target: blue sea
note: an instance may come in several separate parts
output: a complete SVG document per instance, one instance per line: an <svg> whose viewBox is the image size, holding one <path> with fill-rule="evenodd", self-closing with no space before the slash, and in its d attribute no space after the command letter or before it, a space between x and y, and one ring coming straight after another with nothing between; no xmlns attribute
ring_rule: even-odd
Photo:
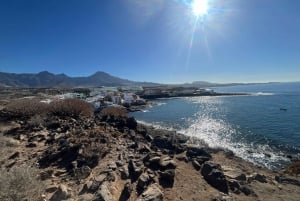
<svg viewBox="0 0 300 201"><path fill-rule="evenodd" d="M217 92L247 92L251 95L240 96L200 97L187 97L155 100L155 106L151 107L144 111L131 113L139 121L156 126L177 131L186 135L196 137L205 141L209 146L225 148L233 151L236 155L256 164L271 169L279 169L291 162L290 157L300 159L300 83L275 83L271 84L244 85L226 87L212 88Z"/></svg>

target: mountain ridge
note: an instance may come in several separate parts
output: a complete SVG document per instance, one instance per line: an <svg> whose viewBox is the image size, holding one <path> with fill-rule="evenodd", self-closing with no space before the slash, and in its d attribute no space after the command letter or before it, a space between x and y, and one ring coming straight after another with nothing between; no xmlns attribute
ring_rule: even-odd
<svg viewBox="0 0 300 201"><path fill-rule="evenodd" d="M67 75L63 73L59 74L54 74L47 71L42 71L38 73L12 73L0 72L0 86L9 87L26 87L30 88L63 87L88 87L111 86L125 86L136 85L147 86L160 85L156 83L146 82L140 82L132 81L114 76L102 71L98 71L93 74L89 76L73 77Z"/></svg>

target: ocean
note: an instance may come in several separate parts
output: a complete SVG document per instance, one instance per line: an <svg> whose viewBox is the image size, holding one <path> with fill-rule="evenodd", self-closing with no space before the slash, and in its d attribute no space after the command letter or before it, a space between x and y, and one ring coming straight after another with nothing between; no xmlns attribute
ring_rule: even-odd
<svg viewBox="0 0 300 201"><path fill-rule="evenodd" d="M155 126L167 129L175 130L186 135L196 137L203 140L211 147L219 147L228 149L232 151L238 156L255 164L266 167L270 169L278 169L283 167L291 162L291 158L296 159L300 159L300 83L273 83L271 84L265 84L247 85L213 88L216 92L247 92L252 95L245 96L195 97L190 97L163 99L159 99L155 100L155 106L147 108L147 110L131 113L138 121Z"/></svg>

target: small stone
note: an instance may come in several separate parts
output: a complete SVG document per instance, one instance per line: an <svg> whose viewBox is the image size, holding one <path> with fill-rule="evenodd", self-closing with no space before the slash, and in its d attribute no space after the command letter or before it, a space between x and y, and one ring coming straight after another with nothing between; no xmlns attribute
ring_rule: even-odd
<svg viewBox="0 0 300 201"><path fill-rule="evenodd" d="M175 169L177 165L176 166L176 162L169 157L164 157L164 158L162 157L159 162L160 168L161 169L163 170L168 169Z"/></svg>
<svg viewBox="0 0 300 201"><path fill-rule="evenodd" d="M180 161L188 162L188 158L184 155L178 155L180 156L176 156L176 159Z"/></svg>
<svg viewBox="0 0 300 201"><path fill-rule="evenodd" d="M9 157L8 159L14 159L18 157L19 157L20 153L21 152L16 151L18 152L16 152L10 156Z"/></svg>
<svg viewBox="0 0 300 201"><path fill-rule="evenodd" d="M95 177L94 180L100 183L101 184L104 182L107 176L107 174L100 174L100 175Z"/></svg>
<svg viewBox="0 0 300 201"><path fill-rule="evenodd" d="M174 169L167 169L169 170L161 171L158 172L160 177L159 176L159 181L160 185L161 185L166 188L172 188L174 183L175 171Z"/></svg>
<svg viewBox="0 0 300 201"><path fill-rule="evenodd" d="M244 185L240 187L240 191L244 193L244 194L248 196L251 195L255 195L254 191L248 186L246 185Z"/></svg>
<svg viewBox="0 0 300 201"><path fill-rule="evenodd" d="M257 174L254 176L254 179L262 183L267 183L267 180L265 175Z"/></svg>
<svg viewBox="0 0 300 201"><path fill-rule="evenodd" d="M95 199L93 198L95 198L93 194L87 193L88 194L83 194L78 197L78 201L91 201Z"/></svg>
<svg viewBox="0 0 300 201"><path fill-rule="evenodd" d="M111 192L109 190L108 186L108 182L105 182L100 186L100 190L97 191L96 198L97 196L96 200L105 201L112 201L113 199Z"/></svg>
<svg viewBox="0 0 300 201"><path fill-rule="evenodd" d="M196 161L198 160L193 160L192 163L193 167L198 171L201 169L201 165Z"/></svg>
<svg viewBox="0 0 300 201"><path fill-rule="evenodd" d="M137 184L137 189L140 191L142 191L147 187L151 180L150 179L149 175L147 173L143 173L139 178Z"/></svg>
<svg viewBox="0 0 300 201"><path fill-rule="evenodd" d="M92 170L87 166L82 166L81 168L77 168L74 170L75 174L78 179L83 179L87 178L90 174Z"/></svg>
<svg viewBox="0 0 300 201"><path fill-rule="evenodd" d="M146 191L142 193L136 201L162 201L163 199L163 194L161 190L159 188L157 184L153 184L149 186Z"/></svg>
<svg viewBox="0 0 300 201"><path fill-rule="evenodd" d="M121 178L121 179L125 180L129 178L129 172L127 167L125 166L124 166L119 169L119 170Z"/></svg>
<svg viewBox="0 0 300 201"><path fill-rule="evenodd" d="M45 192L50 193L56 192L55 191L59 188L55 185L50 185L46 187Z"/></svg>
<svg viewBox="0 0 300 201"><path fill-rule="evenodd" d="M116 166L120 167L124 165L125 164L121 161L116 161Z"/></svg>
<svg viewBox="0 0 300 201"><path fill-rule="evenodd" d="M45 180L51 178L53 173L53 170L49 169L51 170L42 171L40 174L40 176L41 180Z"/></svg>
<svg viewBox="0 0 300 201"><path fill-rule="evenodd" d="M32 148L37 147L37 144L33 142L30 143L25 146L28 148Z"/></svg>
<svg viewBox="0 0 300 201"><path fill-rule="evenodd" d="M71 196L67 189L68 188L64 185L62 183L55 192L50 199L50 201L59 201L64 200L70 197Z"/></svg>
<svg viewBox="0 0 300 201"><path fill-rule="evenodd" d="M132 158L129 162L128 167L129 174L131 178L132 181L136 181L143 171L143 166L135 161L133 161Z"/></svg>
<svg viewBox="0 0 300 201"><path fill-rule="evenodd" d="M125 184L120 196L119 201L125 201L129 199L131 194L133 190L132 186L130 182L128 182Z"/></svg>
<svg viewBox="0 0 300 201"><path fill-rule="evenodd" d="M246 176L242 171L238 169L234 169L229 167L223 166L224 174L227 177L231 179L234 179L240 181L245 181L247 180Z"/></svg>

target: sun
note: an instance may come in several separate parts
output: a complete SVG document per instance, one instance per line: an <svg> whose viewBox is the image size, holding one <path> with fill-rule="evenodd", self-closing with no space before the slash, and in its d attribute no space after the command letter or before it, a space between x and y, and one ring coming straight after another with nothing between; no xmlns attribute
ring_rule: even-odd
<svg viewBox="0 0 300 201"><path fill-rule="evenodd" d="M193 0L192 4L191 5L192 10L193 14L197 17L206 15L208 12L209 7L208 4L207 0Z"/></svg>

